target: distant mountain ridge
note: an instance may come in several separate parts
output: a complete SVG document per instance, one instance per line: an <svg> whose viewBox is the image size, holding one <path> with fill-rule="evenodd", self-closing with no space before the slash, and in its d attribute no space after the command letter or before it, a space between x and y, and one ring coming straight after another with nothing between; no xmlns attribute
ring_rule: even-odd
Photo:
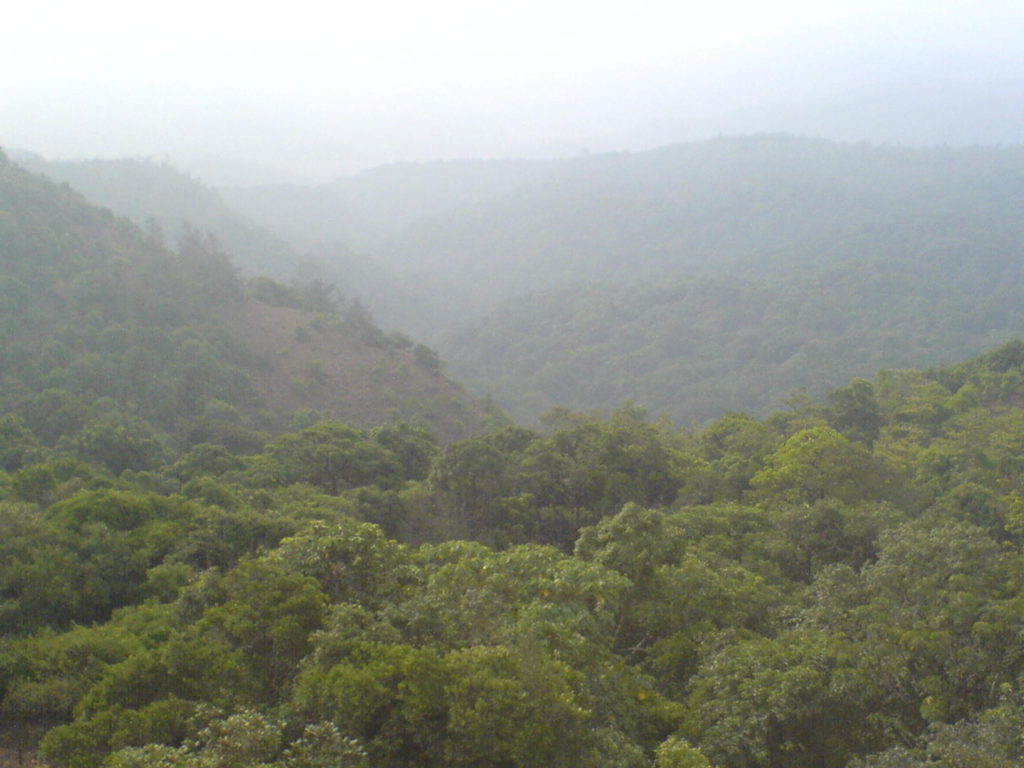
<svg viewBox="0 0 1024 768"><path fill-rule="evenodd" d="M694 141L717 135L739 135L757 132L782 132L831 140L922 147L1007 146L1024 142L1024 128L1019 117L1024 113L1024 81L1017 79L972 82L943 78L910 78L894 82L883 82L813 99L795 100L724 112L718 115L684 119L667 117L616 138L623 145L641 149L654 148L681 141Z"/></svg>
<svg viewBox="0 0 1024 768"><path fill-rule="evenodd" d="M647 152L583 157L561 163L544 180L483 203L419 220L409 226L382 256L401 274L465 319L494 305L496 301L581 282L607 281L632 283L736 272L752 277L842 260L855 253L886 252L891 259L931 243L930 226L970 239L978 247L1003 247L1024 233L1016 215L1024 201L1024 148L913 149L840 144L778 135L724 139L671 146Z"/></svg>

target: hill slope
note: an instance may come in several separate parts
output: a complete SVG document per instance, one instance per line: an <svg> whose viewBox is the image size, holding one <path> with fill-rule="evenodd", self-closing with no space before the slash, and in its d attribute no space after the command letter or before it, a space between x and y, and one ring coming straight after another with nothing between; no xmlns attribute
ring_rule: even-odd
<svg viewBox="0 0 1024 768"><path fill-rule="evenodd" d="M0 410L36 413L38 423L30 425L37 434L72 435L113 413L128 414L182 447L201 441L226 442L236 446L258 444L260 432L285 429L295 409L310 409L364 426L403 418L431 427L448 440L468 433L480 426L483 411L462 390L439 374L436 356L403 337L385 335L357 308L339 314L316 283L303 289L286 287L264 278L243 284L229 258L207 239L192 233L175 252L166 250L128 222L87 204L78 194L29 173L0 156L0 385Z"/></svg>
<svg viewBox="0 0 1024 768"><path fill-rule="evenodd" d="M386 255L406 276L463 317L488 310L494 301L580 282L636 283L705 275L742 274L757 278L864 255L913 260L934 249L954 250L962 245L965 258L988 257L1024 236L1024 224L1016 214L1024 202L1024 149L915 150L839 144L780 136L763 136L679 145L642 153L586 157L564 162L548 179L483 203L414 222Z"/></svg>
<svg viewBox="0 0 1024 768"><path fill-rule="evenodd" d="M465 210L449 212L411 225L388 257L442 309L426 320L443 329L434 339L461 379L524 419L534 419L554 404L609 408L628 398L689 424L743 407L766 413L799 388L818 396L850 377L871 375L880 367L930 366L977 353L1023 331L1021 265L1024 254L1024 149L913 150L835 144L779 136L704 142L639 154L578 159L545 182Z"/></svg>
<svg viewBox="0 0 1024 768"><path fill-rule="evenodd" d="M842 144L774 135L720 139L631 154L595 155L560 161L466 161L388 166L319 188L284 187L233 191L228 198L305 246L318 239L352 238L364 252L329 243L309 252L346 296L359 297L383 323L431 340L470 387L531 420L553 404L610 408L629 398L688 423L742 407L767 412L799 388L818 395L852 376L870 375L880 367L929 366L977 353L1023 331L1019 310L1024 234L1024 147L915 149Z"/></svg>
<svg viewBox="0 0 1024 768"><path fill-rule="evenodd" d="M55 181L67 183L94 203L131 219L139 226L165 239L171 248L185 235L189 228L213 234L246 272L289 278L298 258L286 241L232 209L216 191L170 165L135 159L58 161L47 160L37 155L21 153L14 157L20 165Z"/></svg>
<svg viewBox="0 0 1024 768"><path fill-rule="evenodd" d="M880 368L944 364L1024 333L1024 288L1008 270L993 276L992 291L982 296L953 273L928 281L911 266L890 265L881 260L866 260L837 269L825 269L764 281L710 278L632 286L578 286L508 301L492 314L450 330L439 344L455 374L526 422L555 406L566 403L582 409L606 409L630 399L683 424L703 423L738 407L760 415L781 407L793 393L802 390L817 398L848 377L873 375Z"/></svg>

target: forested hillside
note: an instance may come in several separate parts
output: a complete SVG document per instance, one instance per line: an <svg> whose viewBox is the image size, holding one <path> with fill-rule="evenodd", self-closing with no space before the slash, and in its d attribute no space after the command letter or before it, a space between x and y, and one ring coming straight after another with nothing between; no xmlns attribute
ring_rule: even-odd
<svg viewBox="0 0 1024 768"><path fill-rule="evenodd" d="M829 267L803 269L789 276L761 280L713 278L630 286L582 285L510 301L485 318L463 323L443 336L438 346L444 350L454 374L492 397L517 418L529 422L561 402L596 410L631 398L682 424L704 423L742 404L751 412L765 415L799 391L822 398L836 382L899 365L927 366L955 361L1024 332L1024 288L1019 263L1008 257L1020 249L1009 243L1002 259L985 266L951 260L947 266L915 260L911 263L868 257Z"/></svg>
<svg viewBox="0 0 1024 768"><path fill-rule="evenodd" d="M1024 226L1014 214L1024 199L1024 149L914 149L849 145L783 136L729 138L671 146L647 152L588 156L564 162L544 180L489 201L413 223L387 256L418 283L442 296L453 316L481 313L500 299L543 292L557 286L593 282L629 284L697 276L743 276L760 278L812 267L835 266L860 257L936 266L1018 262L1005 248L1019 243Z"/></svg>
<svg viewBox="0 0 1024 768"><path fill-rule="evenodd" d="M1024 30L1021 0L986 3L601 3L173 3L100 2L7 4L0 54L0 768L1024 768Z"/></svg>
<svg viewBox="0 0 1024 768"><path fill-rule="evenodd" d="M284 285L263 277L244 282L216 244L193 232L175 252L73 193L0 159L0 385L0 760L38 759L67 768L354 767L575 768L1012 768L1024 761L1024 584L1024 342L1012 341L973 361L927 370L887 370L760 419L735 412L684 430L629 404L604 417L556 407L536 431L490 417L440 374L437 355L403 336L383 333L357 305L337 306L323 283ZM628 314L635 305L710 313L687 343L741 336L740 326L803 310L805 328L846 328L851 342L876 312L910 345L926 339L921 319L886 307L902 295L880 289L872 301L838 272L813 286L776 285L775 303L757 303L762 286L696 280L638 292L604 331L638 334ZM1011 271L993 256L990 275L977 276L950 257L965 306L1012 315L1018 309L986 286L1001 274L1012 296ZM896 286L908 293L927 282L908 272ZM893 277L880 262L864 261L866 275ZM774 342L769 322L750 354ZM610 295L592 313L617 306Z"/></svg>
<svg viewBox="0 0 1024 768"><path fill-rule="evenodd" d="M1024 226L1017 213L1024 204L1024 154L1018 149L917 150L844 145L781 136L696 143L641 154L584 158L565 164L558 176L495 201L411 225L390 256L442 309L424 321L442 329L434 339L457 376L522 419L532 421L553 405L608 409L630 398L681 423L701 422L738 408L766 414L801 389L818 398L851 376L872 376L880 367L935 366L977 353L1024 332L1024 281L1022 277Z"/></svg>
<svg viewBox="0 0 1024 768"><path fill-rule="evenodd" d="M286 260L274 263L271 274L330 282L348 299L359 299L382 324L435 345L460 381L531 425L551 406L611 409L629 398L682 424L702 423L734 408L765 415L799 390L817 398L854 376L872 376L879 368L944 365L1024 334L1023 225L1018 213L1024 203L1024 153L1018 148L917 149L846 144L773 135L718 139L635 153L584 156L561 161L454 161L384 166L320 187L286 186L225 190L228 201L293 243ZM207 200L214 193L168 169L131 163L53 164L56 172L76 172L96 190L125 186L105 199L139 219L161 215L160 198ZM225 210L219 197L203 215ZM140 195L142 175L155 189Z"/></svg>
<svg viewBox="0 0 1024 768"><path fill-rule="evenodd" d="M470 434L483 423L483 410L468 395L441 375L436 354L401 335L383 333L357 305L339 307L331 298L330 286L315 282L287 286L262 277L243 282L228 256L210 239L194 231L172 252L126 221L87 204L78 194L32 175L0 156L0 355L1 411L21 413L28 428L50 448L62 441L79 446L80 453L110 451L116 468L147 468L167 454L205 441L254 450L270 435L288 428L294 418L340 417L364 427L402 418L430 428L449 440Z"/></svg>
<svg viewBox="0 0 1024 768"><path fill-rule="evenodd" d="M397 166L348 181L353 189L367 189L396 234L371 250L393 272L353 271L345 290L366 300L383 321L430 335L461 380L529 422L554 405L608 409L630 398L681 423L703 422L736 407L766 414L801 389L817 397L853 376L871 376L878 368L945 364L990 348L1024 332L1023 260L1024 155L1020 148L917 149L845 144L775 135L696 142L642 153L586 156L558 162ZM453 198L443 168L465 191ZM324 251L323 263L347 263ZM433 184L433 209L422 201Z"/></svg>
<svg viewBox="0 0 1024 768"><path fill-rule="evenodd" d="M763 420L732 413L697 431L680 431L628 407L602 419L561 409L550 413L542 433L509 426L442 448L428 432L404 424L364 430L329 420L274 438L250 456L209 443L138 472L110 466L64 440L49 448L27 409L6 414L0 506L0 709L7 748L35 751L55 766L123 768L230 766L392 766L685 768L1012 768L1024 759L1023 597L1024 544L1024 344L1015 342L979 359L936 371L887 371Z"/></svg>
<svg viewBox="0 0 1024 768"><path fill-rule="evenodd" d="M23 152L14 156L19 165L56 181L68 184L95 204L131 219L152 237L172 248L191 232L210 233L248 274L262 274L284 279L292 278L299 257L287 241L255 223L228 206L217 192L168 164L138 159L59 161L47 160L37 155Z"/></svg>

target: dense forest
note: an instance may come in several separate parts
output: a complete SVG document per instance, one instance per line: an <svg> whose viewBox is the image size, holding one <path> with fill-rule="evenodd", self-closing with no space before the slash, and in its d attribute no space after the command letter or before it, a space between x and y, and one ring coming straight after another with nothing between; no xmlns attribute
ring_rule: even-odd
<svg viewBox="0 0 1024 768"><path fill-rule="evenodd" d="M825 403L802 402L763 421L733 413L698 431L679 431L628 406L604 418L556 409L541 433L510 426L441 448L427 430L398 424L365 431L331 420L271 439L251 455L204 443L142 471L112 468L63 446L48 448L17 411L5 415L0 672L5 743L13 750L38 748L46 761L66 766L711 766L744 768L1020 765L1021 752L1024 504L1020 482L1024 412L1024 344L1013 343L977 360L934 371L890 371L834 391Z"/></svg>
<svg viewBox="0 0 1024 768"><path fill-rule="evenodd" d="M550 407L569 402L587 410L633 398L682 424L705 423L744 403L744 409L762 416L781 406L797 390L821 399L836 383L892 366L923 366L955 362L1024 332L1024 282L1019 277L1019 262L1010 258L987 267L971 262L904 264L871 257L834 267L800 270L786 277L764 279L710 278L630 286L595 283L509 301L490 315L448 331L438 343L456 375L491 395L517 418L529 423Z"/></svg>
<svg viewBox="0 0 1024 768"><path fill-rule="evenodd" d="M1012 768L1024 761L1024 549L1024 342L1013 341L963 363L856 378L818 400L801 396L764 418L733 412L683 429L628 402L605 414L555 408L532 430L487 412L444 378L432 349L379 329L357 305L337 305L325 285L242 279L215 241L192 231L171 251L129 223L0 158L0 376L0 738L11 761L30 757L68 768L400 766L670 768Z"/></svg>
<svg viewBox="0 0 1024 768"><path fill-rule="evenodd" d="M607 410L630 398L680 424L703 424L733 409L767 416L797 390L819 398L854 377L872 376L881 367L924 367L954 363L1024 334L1020 208L1024 203L1024 155L1019 147L920 149L837 143L779 135L761 135L680 144L646 152L590 155L551 161L471 160L386 165L320 186L282 185L215 192L165 166L137 161L36 163L32 167L72 184L141 225L156 219L172 234L183 220L215 233L226 251L243 254L242 265L285 282L319 280L369 307L378 322L433 345L469 389L494 401L523 423L535 425L551 406Z"/></svg>
<svg viewBox="0 0 1024 768"><path fill-rule="evenodd" d="M331 285L315 280L287 285L261 276L245 280L214 238L189 228L172 251L128 222L90 205L76 193L28 173L0 156L0 300L3 310L0 320L0 409L23 413L31 430L48 442L86 440L91 431L143 436L158 453L212 440L237 448L256 445L295 424L332 416L366 428L390 420L408 420L451 439L475 432L486 419L485 409L442 375L436 353L399 333L384 333L358 304L336 302Z"/></svg>
<svg viewBox="0 0 1024 768"><path fill-rule="evenodd" d="M797 389L819 397L853 377L873 375L880 367L920 367L954 362L1024 333L1020 205L1024 204L1024 157L1019 148L910 150L770 136L695 143L645 153L580 158L547 181L494 201L411 224L389 257L452 310L428 320L441 330L432 339L458 377L532 424L548 407L610 408L629 396L681 423L704 422L736 408L767 415Z"/></svg>

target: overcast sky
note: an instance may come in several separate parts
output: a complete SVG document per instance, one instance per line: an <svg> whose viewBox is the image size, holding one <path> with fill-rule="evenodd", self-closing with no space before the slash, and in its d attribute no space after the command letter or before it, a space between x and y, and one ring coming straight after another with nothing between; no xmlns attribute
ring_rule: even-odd
<svg viewBox="0 0 1024 768"><path fill-rule="evenodd" d="M321 177L380 162L460 156L491 156L613 148L617 138L656 119L706 117L727 110L824 95L883 80L927 76L976 80L1022 77L1024 10L1019 1L871 0L839 4L821 0L682 2L575 0L455 0L261 4L189 0L158 4L118 0L36 1L5 9L0 57L0 146L25 148L51 157L220 155Z"/></svg>

